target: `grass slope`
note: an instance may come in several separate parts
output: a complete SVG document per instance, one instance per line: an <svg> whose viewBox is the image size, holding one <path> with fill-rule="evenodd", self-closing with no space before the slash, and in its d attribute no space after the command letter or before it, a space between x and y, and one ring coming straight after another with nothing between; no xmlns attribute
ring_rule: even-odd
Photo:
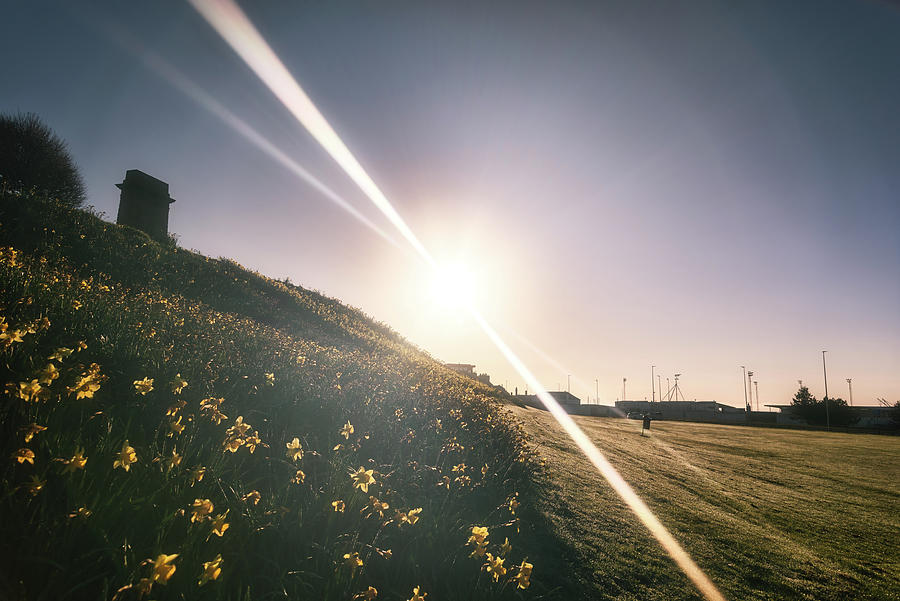
<svg viewBox="0 0 900 601"><path fill-rule="evenodd" d="M650 436L640 437L640 421L576 417L578 423L729 599L887 600L900 598L900 437L778 430L671 422L653 422ZM541 508L571 547L570 563L581 567L581 585L594 599L698 599L695 590L545 411L514 409L528 430L540 435L540 451L550 468L541 476Z"/></svg>
<svg viewBox="0 0 900 601"><path fill-rule="evenodd" d="M503 599L559 597L554 540L529 511L531 475L538 466L519 424L503 409L494 390L453 374L385 327L334 300L248 272L233 262L202 257L35 195L3 192L0 206L0 599L332 599L371 598L373 586L381 599L410 599L415 589L433 599Z"/></svg>

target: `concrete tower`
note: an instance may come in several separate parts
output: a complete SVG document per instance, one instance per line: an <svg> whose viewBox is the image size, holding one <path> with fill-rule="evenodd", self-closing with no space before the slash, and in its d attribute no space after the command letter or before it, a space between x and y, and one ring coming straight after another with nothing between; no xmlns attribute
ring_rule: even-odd
<svg viewBox="0 0 900 601"><path fill-rule="evenodd" d="M176 201L169 196L168 184L141 171L133 169L127 171L124 181L116 186L121 190L119 207L117 217L117 224L126 225L142 230L155 239L164 240L168 234L168 225L169 205Z"/></svg>

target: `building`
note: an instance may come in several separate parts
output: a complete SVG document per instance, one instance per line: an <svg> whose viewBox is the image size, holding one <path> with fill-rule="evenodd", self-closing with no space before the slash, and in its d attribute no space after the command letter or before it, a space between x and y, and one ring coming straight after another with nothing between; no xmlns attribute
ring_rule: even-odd
<svg viewBox="0 0 900 601"><path fill-rule="evenodd" d="M474 371L475 365L473 364L445 363L444 366L461 375L473 378L474 379L476 378L475 369Z"/></svg>
<svg viewBox="0 0 900 601"><path fill-rule="evenodd" d="M629 401L616 401L615 406L623 415L647 415L654 419L718 423L728 423L739 424L747 423L747 414L745 409L719 403L715 401L667 401L657 402L633 400Z"/></svg>
<svg viewBox="0 0 900 601"><path fill-rule="evenodd" d="M121 191L117 219L117 224L130 226L143 231L157 240L167 239L168 230L169 205L176 201L169 196L168 184L141 171L133 169L127 171L124 181L116 185Z"/></svg>

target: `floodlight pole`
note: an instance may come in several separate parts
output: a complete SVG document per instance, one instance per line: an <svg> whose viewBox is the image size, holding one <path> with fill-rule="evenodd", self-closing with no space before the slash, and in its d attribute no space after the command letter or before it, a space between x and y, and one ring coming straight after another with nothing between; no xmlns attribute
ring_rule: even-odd
<svg viewBox="0 0 900 601"><path fill-rule="evenodd" d="M742 368L744 375L742 379L744 387L745 407L745 412L749 412L749 407L747 399L747 385L746 366L739 366Z"/></svg>
<svg viewBox="0 0 900 601"><path fill-rule="evenodd" d="M661 387L661 375L657 375L656 377L657 377L658 386L660 394L660 402L662 402L663 398Z"/></svg>
<svg viewBox="0 0 900 601"><path fill-rule="evenodd" d="M595 379L596 391L596 403L599 404L599 378Z"/></svg>
<svg viewBox="0 0 900 601"><path fill-rule="evenodd" d="M623 378L623 399L621 400L625 401L626 399L626 384L627 378Z"/></svg>
<svg viewBox="0 0 900 601"><path fill-rule="evenodd" d="M655 402L655 383L653 382L654 378L654 375L655 365L651 365L651 379L652 397L651 402Z"/></svg>
<svg viewBox="0 0 900 601"><path fill-rule="evenodd" d="M570 392L570 386L571 378L571 374L568 374L567 377L567 392Z"/></svg>
<svg viewBox="0 0 900 601"><path fill-rule="evenodd" d="M758 385L758 381L754 381L754 384L756 392L756 410L759 411L759 402Z"/></svg>
<svg viewBox="0 0 900 601"><path fill-rule="evenodd" d="M825 355L827 351L822 349L823 367L824 383L825 391L825 395L824 400L826 412L826 427L830 432L830 415L828 402L827 383L827 375L826 360Z"/></svg>
<svg viewBox="0 0 900 601"><path fill-rule="evenodd" d="M750 402L748 406L748 411L752 412L753 395L752 382L753 370L747 370L747 386L749 390L749 400Z"/></svg>
<svg viewBox="0 0 900 601"><path fill-rule="evenodd" d="M851 406L853 405L852 400L852 380L851 378L847 378L846 380L848 384L849 392L849 405Z"/></svg>

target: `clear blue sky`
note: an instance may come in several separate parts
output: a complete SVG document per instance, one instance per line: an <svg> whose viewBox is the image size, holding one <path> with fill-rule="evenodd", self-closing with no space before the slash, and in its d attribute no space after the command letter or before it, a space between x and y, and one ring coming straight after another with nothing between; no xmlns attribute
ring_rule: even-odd
<svg viewBox="0 0 900 601"><path fill-rule="evenodd" d="M857 405L900 398L900 8L878 1L644 3L624 1L586 3L244 2L248 15L419 237L436 255L466 263L478 284L477 301L547 387L565 386L570 373L574 394L593 397L598 379L601 401L621 398L624 377L629 398L650 397L650 365L664 378L680 371L685 396L743 405L741 364L756 370L761 402L788 402L800 378L822 397L821 349L829 349L829 392L845 397L850 377ZM36 1L6 5L0 57L0 112L34 111L68 142L86 180L91 204L115 219L118 182L134 167L166 180L175 199L169 224L185 246L314 288L359 307L444 361L471 362L511 388L524 385L473 324L431 301L429 275L404 252L390 246L149 67L147 61L166 62L384 229L391 227L214 31L185 3L71 3Z"/></svg>

